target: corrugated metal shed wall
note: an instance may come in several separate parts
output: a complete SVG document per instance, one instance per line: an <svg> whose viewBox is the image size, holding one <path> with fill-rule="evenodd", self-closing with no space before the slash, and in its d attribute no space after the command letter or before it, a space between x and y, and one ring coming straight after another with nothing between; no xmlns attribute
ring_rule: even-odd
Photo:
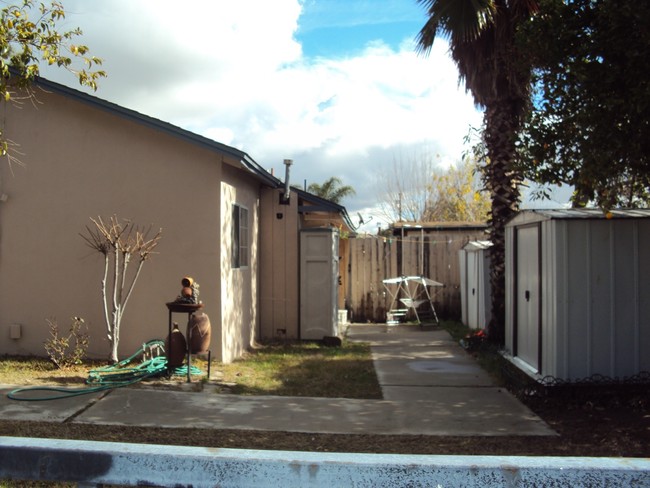
<svg viewBox="0 0 650 488"><path fill-rule="evenodd" d="M540 375L575 380L598 374L614 377L623 377L650 370L650 315L650 218L626 218L623 214L610 219L598 218L598 213L586 219L580 214L557 217L550 213L545 214L524 212L510 223L507 230L507 349L516 351L516 330L520 329L515 315L517 283L513 275L516 249L515 230L517 226L539 222L541 271L541 326Z"/></svg>
<svg viewBox="0 0 650 488"><path fill-rule="evenodd" d="M558 247L563 228L555 225L558 221L547 220L541 223L541 244L540 248L542 277L541 285L542 301L541 305L542 315L542 353L541 357L542 367L545 375L556 376L561 376L565 373L558 371L558 358L564 358L568 351L567 342L563 337L559 337L558 316L558 297L565 297L567 293L566 284L566 279L569 273L569 269L566 262L566 247L562 244Z"/></svg>

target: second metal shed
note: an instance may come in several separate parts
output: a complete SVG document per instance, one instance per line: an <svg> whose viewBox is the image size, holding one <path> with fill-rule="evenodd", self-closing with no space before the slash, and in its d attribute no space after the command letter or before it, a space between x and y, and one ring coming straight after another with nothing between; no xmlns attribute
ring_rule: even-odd
<svg viewBox="0 0 650 488"><path fill-rule="evenodd" d="M459 251L462 323L473 329L484 329L487 325L491 318L491 291L489 275L489 262L488 249L492 246L490 241L470 241Z"/></svg>
<svg viewBox="0 0 650 488"><path fill-rule="evenodd" d="M596 375L621 378L650 370L650 225L650 210L615 210L607 217L598 209L524 210L506 225L506 346L516 364L531 374L573 381Z"/></svg>

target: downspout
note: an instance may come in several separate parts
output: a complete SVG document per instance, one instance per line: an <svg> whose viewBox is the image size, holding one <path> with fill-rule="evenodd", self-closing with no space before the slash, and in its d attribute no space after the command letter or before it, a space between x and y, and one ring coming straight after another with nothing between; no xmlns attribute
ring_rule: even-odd
<svg viewBox="0 0 650 488"><path fill-rule="evenodd" d="M281 201L281 204L290 205L290 168L293 162L291 159L284 159L285 169L285 173L284 190ZM298 274L297 278L298 282L298 314L296 328L296 335L299 340L300 338L300 273L299 269L300 265L299 256L298 259ZM287 299L288 295L288 287L289 277L285 269L284 286L284 298L285 296L284 311L285 317L287 317L288 311L288 303ZM285 245L283 250L284 254L284 263L288 262L289 257L288 255L287 246ZM285 340L286 338L287 325L285 323ZM301 253L298 250L298 255Z"/></svg>

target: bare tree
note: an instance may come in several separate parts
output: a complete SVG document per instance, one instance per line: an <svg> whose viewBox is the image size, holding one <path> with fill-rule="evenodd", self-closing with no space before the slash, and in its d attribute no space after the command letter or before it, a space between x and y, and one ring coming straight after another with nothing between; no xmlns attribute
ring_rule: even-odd
<svg viewBox="0 0 650 488"><path fill-rule="evenodd" d="M378 185L383 191L380 197L380 206L383 216L391 221L408 221L412 222L433 221L457 221L486 222L490 206L488 193L482 190L481 178L475 161L467 157L461 162L446 168L439 165L438 156L425 152L407 158L393 159L393 172L381 174Z"/></svg>
<svg viewBox="0 0 650 488"><path fill-rule="evenodd" d="M377 187L380 191L379 200L379 207L383 217L390 221L422 221L433 191L432 178L436 170L436 161L431 153L415 153L408 157L393 158L392 172L386 172L378 173Z"/></svg>
<svg viewBox="0 0 650 488"><path fill-rule="evenodd" d="M114 363L118 362L118 351L120 327L125 307L131 295L145 261L150 258L161 237L162 228L150 239L151 227L145 230L128 220L121 222L116 216L112 216L107 223L99 216L97 220L90 218L95 226L86 226L87 234L79 234L91 248L101 253L104 257L104 270L101 285L101 290L103 298L104 316L107 328L107 335L111 349L109 358ZM128 274L128 267L134 257L138 264L132 273ZM112 276L109 282L109 272Z"/></svg>

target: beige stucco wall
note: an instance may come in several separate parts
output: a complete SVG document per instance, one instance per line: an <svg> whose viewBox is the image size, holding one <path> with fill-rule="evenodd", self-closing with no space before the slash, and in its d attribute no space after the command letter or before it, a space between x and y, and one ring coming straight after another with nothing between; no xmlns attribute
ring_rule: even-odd
<svg viewBox="0 0 650 488"><path fill-rule="evenodd" d="M260 228L260 280L261 338L266 339L298 339L299 330L299 223L298 216L298 197L294 194L290 199L289 205L280 204L280 190L264 189L262 193Z"/></svg>
<svg viewBox="0 0 650 488"><path fill-rule="evenodd" d="M223 172L223 180L221 184L221 233L223 237L223 244L221 260L221 287L222 332L220 339L222 344L220 361L230 362L248 349L254 343L259 326L258 299L258 278L259 256L258 248L259 196L259 186L250 184L249 180L243 177L240 171L235 170L226 165ZM249 266L233 269L232 264L232 204L237 204L248 209L249 221Z"/></svg>
<svg viewBox="0 0 650 488"><path fill-rule="evenodd" d="M168 314L165 303L175 299L181 288L180 279L188 274L201 284L201 297L213 326L212 349L217 358L231 357L221 349L229 345L220 342L222 316L228 305L221 306L222 297L232 298L230 291L222 292L223 267L221 257L221 245L224 229L220 226L222 197L244 181L228 176L228 185L222 186L222 154L169 134L60 95L39 92L40 105L25 103L20 110L3 103L4 132L8 138L19 143L23 167L0 162L0 193L9 197L0 206L0 353L44 355L43 342L48 336L46 318L55 317L66 330L71 316L84 316L91 330L90 354L104 358L109 352L102 312L100 282L104 258L87 246L79 235L90 222L89 217L116 215L164 230L157 254L146 263L123 318L119 356L131 355L145 340L166 337ZM248 185L244 193L252 215L257 207L252 194L254 185ZM22 338L9 339L9 326L15 323L22 325ZM256 321L255 312L251 307L240 319ZM229 315L226 319L227 338L233 336ZM184 326L187 317L176 315L175 319ZM236 352L247 341L237 339ZM256 291L253 287L246 292L254 298Z"/></svg>

